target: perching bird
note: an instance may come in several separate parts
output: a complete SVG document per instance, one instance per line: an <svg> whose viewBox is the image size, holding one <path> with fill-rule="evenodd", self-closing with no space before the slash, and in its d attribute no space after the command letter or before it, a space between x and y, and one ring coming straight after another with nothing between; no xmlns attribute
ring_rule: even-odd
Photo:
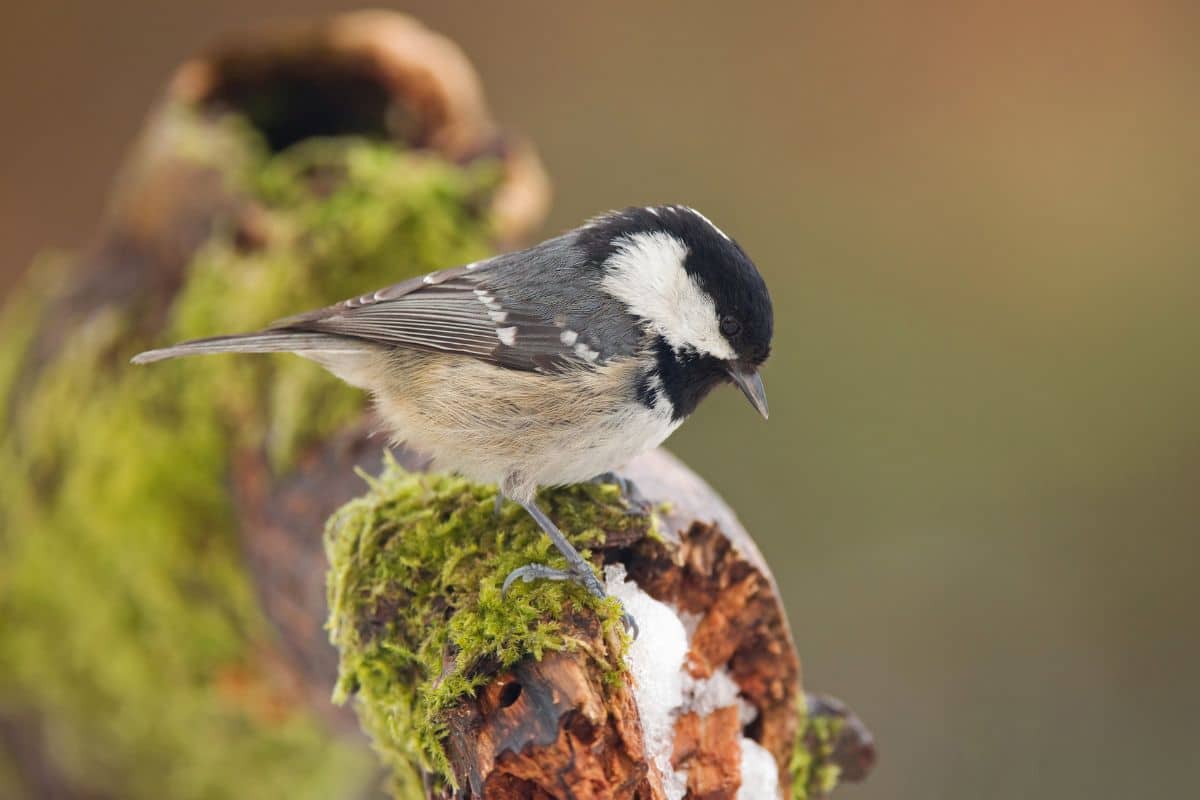
<svg viewBox="0 0 1200 800"><path fill-rule="evenodd" d="M201 339L142 353L132 360L139 364L192 354L292 352L317 362L348 383L369 391L396 439L432 457L434 465L499 487L502 495L524 506L570 564L569 573L533 563L517 570L506 579L573 579L601 598L606 592L592 569L534 502L538 487L582 482L615 469L666 439L718 383L733 381L765 419L768 408L758 369L769 355L773 323L772 305L764 280L741 247L700 213L681 205L614 211L531 248L436 272L325 308L285 319L259 332Z"/></svg>

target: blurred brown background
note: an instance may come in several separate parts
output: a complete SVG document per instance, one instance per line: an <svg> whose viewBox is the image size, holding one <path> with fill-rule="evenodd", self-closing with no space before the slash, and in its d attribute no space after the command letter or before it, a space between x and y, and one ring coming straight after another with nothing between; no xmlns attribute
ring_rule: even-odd
<svg viewBox="0 0 1200 800"><path fill-rule="evenodd" d="M842 696L869 722L880 740L881 766L865 787L845 789L843 798L1108 798L1192 796L1199 735L1200 492L1200 236L1194 219L1200 199L1200 6L1185 2L944 4L477 3L426 1L399 5L459 42L480 67L497 117L539 144L558 193L548 233L608 207L662 201L695 204L743 243L765 273L776 297L778 346L766 374L774 414L764 426L731 390L710 400L670 445L725 493L755 533L782 583L812 687ZM85 243L121 155L173 65L221 33L267 19L324 12L360 4L313 0L10 2L0 34L0 288L8 287L40 248Z"/></svg>

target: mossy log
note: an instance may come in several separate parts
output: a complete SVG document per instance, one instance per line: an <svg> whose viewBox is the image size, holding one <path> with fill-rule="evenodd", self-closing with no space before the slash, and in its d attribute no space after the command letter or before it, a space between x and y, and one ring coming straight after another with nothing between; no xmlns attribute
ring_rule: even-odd
<svg viewBox="0 0 1200 800"><path fill-rule="evenodd" d="M375 482L370 493L333 517L327 534L332 568L330 588L334 639L342 654L340 691L357 694L364 722L404 786L437 785L447 776L472 796L501 798L586 796L675 797L670 780L682 781L694 797L734 797L741 782L743 734L766 749L786 778L797 736L798 664L773 582L751 540L711 490L661 450L634 461L625 472L660 510L652 517L629 514L616 486L585 486L549 492L542 498L567 535L590 550L597 564L622 565L618 573L659 603L638 641L629 644L620 625L620 608L614 600L598 604L572 585L537 584L500 596L501 580L515 566L554 557L539 530L514 506L498 521L493 518L494 489L392 469ZM682 645L674 669L676 678L678 698L647 696L637 682L637 663L670 645L672 633ZM715 705L734 713L721 738L694 737L690 727L716 710ZM659 714L666 707L694 706L693 717L665 727L646 720L646 714Z"/></svg>
<svg viewBox="0 0 1200 800"><path fill-rule="evenodd" d="M419 455L386 453L360 394L298 358L198 358L140 370L126 366L128 355L155 344L222 331L253 329L281 316L509 246L539 224L548 202L548 187L532 147L493 124L470 66L452 44L400 15L371 12L258 34L228 43L181 66L129 158L95 242L78 257L48 256L35 265L0 317L0 613L0 797L357 797L374 792L380 770L359 732L364 727L390 772L394 796L556 797L679 796L680 775L691 797L734 797L739 787L742 737L759 745L797 796L818 796L871 760L870 738L840 705L800 700L798 663L771 574L732 514L701 481L664 453L631 464L629 475L656 506L655 516L631 515L615 486L588 485L547 493L547 507L598 565L624 566L609 584L639 587L686 623L688 690L718 675L731 678L735 701L670 716L668 730L643 716L633 654L660 645L652 631L631 645L617 621L618 608L559 584L523 584L502 600L498 583L513 565L552 557L538 531L514 508L492 516L494 489L422 472ZM648 738L669 736L665 767L645 759ZM334 689L359 715L329 701Z"/></svg>

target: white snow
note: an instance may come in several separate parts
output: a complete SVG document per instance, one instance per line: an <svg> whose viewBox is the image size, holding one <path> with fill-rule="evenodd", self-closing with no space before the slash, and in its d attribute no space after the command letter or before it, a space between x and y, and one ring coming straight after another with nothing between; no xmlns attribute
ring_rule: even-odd
<svg viewBox="0 0 1200 800"><path fill-rule="evenodd" d="M678 615L684 627L688 637L689 643L694 636L703 617L700 613L683 610L679 610Z"/></svg>
<svg viewBox="0 0 1200 800"><path fill-rule="evenodd" d="M743 736L741 740L741 784L738 791L737 800L779 800L781 795L778 777L777 765L771 753L761 745L752 739Z"/></svg>
<svg viewBox="0 0 1200 800"><path fill-rule="evenodd" d="M639 631L638 637L629 647L625 659L634 681L634 697L642 724L648 759L659 767L670 800L680 800L686 792L686 775L677 773L670 763L674 739L674 723L677 710L683 703L684 659L688 650L688 638L679 617L671 607L652 598L635 584L626 580L624 566L611 564L605 568L606 590L621 601L625 609L636 621Z"/></svg>
<svg viewBox="0 0 1200 800"><path fill-rule="evenodd" d="M725 667L720 667L710 678L697 680L685 671L683 679L684 700L683 711L695 711L701 716L706 716L721 708L734 705L738 706L740 726L744 727L754 721L758 714L757 709L748 701L741 697L739 688Z"/></svg>

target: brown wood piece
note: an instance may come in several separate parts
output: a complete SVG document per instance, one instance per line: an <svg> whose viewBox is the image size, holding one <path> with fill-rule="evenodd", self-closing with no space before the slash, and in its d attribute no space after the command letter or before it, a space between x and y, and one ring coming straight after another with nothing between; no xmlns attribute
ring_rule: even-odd
<svg viewBox="0 0 1200 800"><path fill-rule="evenodd" d="M541 662L529 660L498 677L481 692L475 702L462 703L449 716L447 751L462 786L470 789L471 796L506 800L533 796L591 798L627 797L659 800L662 796L643 758L644 745L629 683L606 688L595 663L574 653L559 652L547 655Z"/></svg>
<svg viewBox="0 0 1200 800"><path fill-rule="evenodd" d="M676 721L676 735L672 763L676 768L687 770L687 797L693 800L733 800L741 783L740 767L741 735L737 707L724 707L704 717L693 711L683 715Z"/></svg>

